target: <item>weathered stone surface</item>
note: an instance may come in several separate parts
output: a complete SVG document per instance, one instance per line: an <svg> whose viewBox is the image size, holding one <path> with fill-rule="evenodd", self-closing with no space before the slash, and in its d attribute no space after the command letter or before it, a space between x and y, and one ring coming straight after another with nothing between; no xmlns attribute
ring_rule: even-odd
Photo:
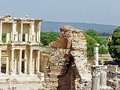
<svg viewBox="0 0 120 90"><path fill-rule="evenodd" d="M89 88L90 86L89 82L91 78L91 74L86 65L87 65L87 54L86 50L87 50L86 44L86 40L82 32L82 30L79 30L73 27L69 26L64 26L60 28L60 35L58 39L52 43L50 45L52 52L50 58L49 66L50 68L49 73L55 74L58 76L52 75L49 76L50 79L58 77L56 78L58 79L54 79L56 83L57 82L58 82L58 86L56 88L59 90L74 90L81 89L81 90L85 88ZM85 84L84 86L84 82L88 82ZM55 88L54 85L53 88ZM52 68L55 67L57 68ZM61 67L63 68L60 68Z"/></svg>

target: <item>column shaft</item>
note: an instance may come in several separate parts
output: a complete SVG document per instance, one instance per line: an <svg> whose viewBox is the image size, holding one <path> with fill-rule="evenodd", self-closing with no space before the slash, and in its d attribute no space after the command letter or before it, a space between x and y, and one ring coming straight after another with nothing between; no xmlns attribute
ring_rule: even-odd
<svg viewBox="0 0 120 90"><path fill-rule="evenodd" d="M11 55L12 53L11 58L11 74L15 74L15 68L14 64L15 66L14 61L14 49L10 50L12 51Z"/></svg>
<svg viewBox="0 0 120 90"><path fill-rule="evenodd" d="M16 28L16 24L17 23L13 22L12 27L12 40L15 41L15 36Z"/></svg>
<svg viewBox="0 0 120 90"><path fill-rule="evenodd" d="M32 32L31 34L32 30L32 24L30 24L29 36L29 42L31 42Z"/></svg>
<svg viewBox="0 0 120 90"><path fill-rule="evenodd" d="M28 42L28 34L25 34L25 41Z"/></svg>
<svg viewBox="0 0 120 90"><path fill-rule="evenodd" d="M23 23L21 21L21 27L20 36L20 40L22 43L22 39L23 31Z"/></svg>
<svg viewBox="0 0 120 90"><path fill-rule="evenodd" d="M22 72L22 49L20 49L20 53L19 56L20 54L19 59L19 71L18 69L20 75Z"/></svg>
<svg viewBox="0 0 120 90"><path fill-rule="evenodd" d="M9 65L8 56L6 59L6 74L9 74Z"/></svg>
<svg viewBox="0 0 120 90"><path fill-rule="evenodd" d="M35 72L35 67L34 69L35 63L35 59L32 59L32 65L33 75Z"/></svg>
<svg viewBox="0 0 120 90"><path fill-rule="evenodd" d="M100 76L101 72L100 74L101 68L100 66L92 66L92 90L100 90Z"/></svg>
<svg viewBox="0 0 120 90"><path fill-rule="evenodd" d="M37 61L36 65L37 63L37 73L40 72L40 51L38 51L38 56Z"/></svg>
<svg viewBox="0 0 120 90"><path fill-rule="evenodd" d="M94 48L94 59L95 65L99 65L99 60L98 62L99 56L99 44L96 44Z"/></svg>
<svg viewBox="0 0 120 90"><path fill-rule="evenodd" d="M32 55L33 49L30 49L30 55L29 68L29 74L33 74L32 61Z"/></svg>
<svg viewBox="0 0 120 90"><path fill-rule="evenodd" d="M24 67L25 70L24 71L25 74L27 74L27 51L25 49L25 56Z"/></svg>
<svg viewBox="0 0 120 90"><path fill-rule="evenodd" d="M40 36L41 26L41 22L40 22L37 27L37 42L40 42Z"/></svg>

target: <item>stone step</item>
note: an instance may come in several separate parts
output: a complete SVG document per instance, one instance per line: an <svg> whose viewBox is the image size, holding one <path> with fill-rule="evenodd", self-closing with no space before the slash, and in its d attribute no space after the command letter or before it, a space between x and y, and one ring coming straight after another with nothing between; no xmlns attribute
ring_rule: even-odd
<svg viewBox="0 0 120 90"><path fill-rule="evenodd" d="M5 83L10 83L8 82L15 83L40 83L40 80L37 75L25 75L21 74L23 75L0 75L0 82L1 80L0 84Z"/></svg>

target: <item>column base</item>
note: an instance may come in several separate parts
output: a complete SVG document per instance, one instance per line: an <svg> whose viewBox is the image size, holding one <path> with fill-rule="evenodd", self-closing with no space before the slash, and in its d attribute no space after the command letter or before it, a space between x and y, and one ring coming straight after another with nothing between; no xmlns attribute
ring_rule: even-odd
<svg viewBox="0 0 120 90"><path fill-rule="evenodd" d="M22 75L24 73L20 72L19 71L19 75Z"/></svg>
<svg viewBox="0 0 120 90"><path fill-rule="evenodd" d="M41 73L41 81L45 81L45 78L44 73Z"/></svg>
<svg viewBox="0 0 120 90"><path fill-rule="evenodd" d="M35 74L34 73L32 69L29 73L31 75Z"/></svg>
<svg viewBox="0 0 120 90"><path fill-rule="evenodd" d="M10 72L11 75L16 75L16 73L14 72Z"/></svg>

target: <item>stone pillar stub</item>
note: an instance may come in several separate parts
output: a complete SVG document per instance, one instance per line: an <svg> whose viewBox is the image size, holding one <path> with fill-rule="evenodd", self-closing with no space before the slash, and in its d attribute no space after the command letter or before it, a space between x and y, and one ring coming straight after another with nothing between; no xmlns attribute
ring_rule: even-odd
<svg viewBox="0 0 120 90"><path fill-rule="evenodd" d="M94 61L95 65L99 65L99 44L96 44L94 48Z"/></svg>
<svg viewBox="0 0 120 90"><path fill-rule="evenodd" d="M100 73L101 69L101 66L92 66L92 90L100 90L100 77L101 71Z"/></svg>
<svg viewBox="0 0 120 90"><path fill-rule="evenodd" d="M107 85L107 74L106 70L107 68L106 67L102 67L100 79L100 83L101 87L106 87Z"/></svg>

